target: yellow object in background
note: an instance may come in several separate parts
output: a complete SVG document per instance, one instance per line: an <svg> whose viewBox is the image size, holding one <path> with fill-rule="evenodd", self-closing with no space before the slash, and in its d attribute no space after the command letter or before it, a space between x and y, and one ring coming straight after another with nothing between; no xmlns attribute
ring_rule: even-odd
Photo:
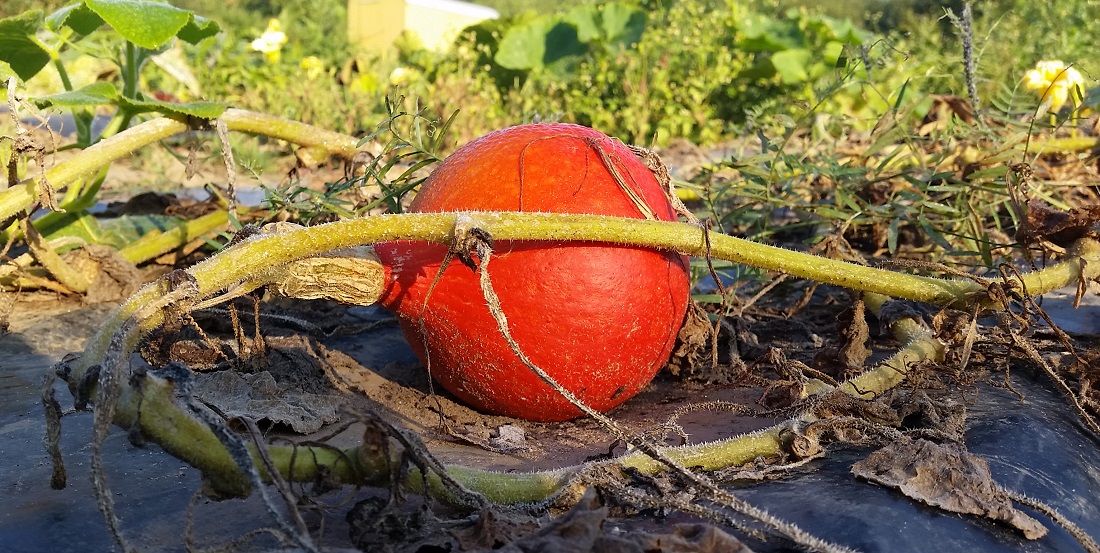
<svg viewBox="0 0 1100 553"><path fill-rule="evenodd" d="M416 34L428 50L443 51L447 49L462 29L484 20L499 18L499 13L491 8L457 0L348 0L348 30L350 40L371 50L383 50L390 47L402 31L410 31Z"/></svg>
<svg viewBox="0 0 1100 553"><path fill-rule="evenodd" d="M1081 100L1079 90L1084 84L1084 80L1080 72L1076 68L1066 66L1062 61L1054 60L1045 60L1037 63L1035 68L1025 73L1024 85L1038 94L1042 103L1049 103L1049 109L1054 112L1058 111L1071 98L1075 107Z"/></svg>
<svg viewBox="0 0 1100 553"><path fill-rule="evenodd" d="M281 27L280 22L276 19L271 19L265 32L250 44L253 50L263 53L268 62L274 63L279 60L282 46L287 42L287 37L285 33L281 31Z"/></svg>

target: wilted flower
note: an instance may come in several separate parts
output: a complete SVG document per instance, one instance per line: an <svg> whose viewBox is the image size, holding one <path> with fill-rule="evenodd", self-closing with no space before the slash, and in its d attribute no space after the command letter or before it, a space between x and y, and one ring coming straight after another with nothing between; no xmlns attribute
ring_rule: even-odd
<svg viewBox="0 0 1100 553"><path fill-rule="evenodd" d="M280 30L280 22L276 19L271 19L264 33L257 39L252 42L251 46L253 50L263 53L268 61L273 63L279 60L281 48L287 41L287 35Z"/></svg>
<svg viewBox="0 0 1100 553"><path fill-rule="evenodd" d="M325 70L324 62L319 58L315 56L307 56L301 60L299 65L301 69L305 71L307 78L313 80L321 76Z"/></svg>
<svg viewBox="0 0 1100 553"><path fill-rule="evenodd" d="M1071 97L1076 102L1080 100L1078 96L1078 87L1084 85L1084 80L1080 72L1072 67L1068 67L1061 61L1051 60L1037 62L1036 68L1027 72L1024 79L1026 87L1035 91L1040 97L1041 103L1049 103L1051 111L1058 111Z"/></svg>

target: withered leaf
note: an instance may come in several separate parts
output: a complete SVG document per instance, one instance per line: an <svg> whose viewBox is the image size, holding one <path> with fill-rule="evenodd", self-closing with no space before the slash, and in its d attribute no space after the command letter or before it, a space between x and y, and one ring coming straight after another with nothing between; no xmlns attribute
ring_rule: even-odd
<svg viewBox="0 0 1100 553"><path fill-rule="evenodd" d="M452 535L457 542L459 551L489 550L497 549L537 529L538 525L534 519L502 513L489 508L483 508L474 524L468 527L452 531Z"/></svg>
<svg viewBox="0 0 1100 553"><path fill-rule="evenodd" d="M891 444L874 452L865 459L854 464L851 469L854 475L879 484L896 488L907 496L947 511L981 516L1008 524L1019 530L1029 539L1037 539L1047 534L1047 529L1038 521L1015 508L1006 492L992 478L987 461L954 444L938 444L922 439L913 440L903 436Z"/></svg>
<svg viewBox="0 0 1100 553"><path fill-rule="evenodd" d="M967 124L974 124L976 120L974 109L967 99L954 95L932 95L933 104L923 119L917 132L921 136L927 136L936 131L941 131L947 128L950 119L957 119Z"/></svg>
<svg viewBox="0 0 1100 553"><path fill-rule="evenodd" d="M598 496L590 489L573 509L544 528L494 551L505 553L530 553L539 552L574 553L753 553L750 549L730 534L712 525L700 524L678 524L667 534L652 534L644 532L631 532L623 534L613 534L602 528L608 516L608 508L601 505Z"/></svg>
<svg viewBox="0 0 1100 553"><path fill-rule="evenodd" d="M867 346L870 334L865 312L865 303L861 300L857 300L851 308L844 311L837 318L837 326L840 337L840 343L836 346L823 349L814 359L814 367L832 376L841 377L847 372L860 370L873 352Z"/></svg>
<svg viewBox="0 0 1100 553"><path fill-rule="evenodd" d="M675 376L690 375L696 372L697 368L704 360L709 353L709 346L711 334L713 329L707 318L706 313L692 301L687 310L683 324L677 336L676 341L667 366L670 373Z"/></svg>
<svg viewBox="0 0 1100 553"><path fill-rule="evenodd" d="M1063 211L1052 208L1042 200L1033 199L1028 202L1025 220L1017 232L1017 239L1024 243L1032 243L1037 241L1046 240L1063 247L1086 235L1097 233L1096 225L1100 222L1100 205L1089 205L1073 208L1068 211Z"/></svg>
<svg viewBox="0 0 1100 553"><path fill-rule="evenodd" d="M306 434L317 431L324 425L338 420L337 410L344 400L335 394L319 394L300 391L288 384L279 384L270 372L243 374L231 371L196 374L195 397L207 403L215 405L224 413L230 416L244 416L256 420L267 420L271 422L290 426L295 432Z"/></svg>

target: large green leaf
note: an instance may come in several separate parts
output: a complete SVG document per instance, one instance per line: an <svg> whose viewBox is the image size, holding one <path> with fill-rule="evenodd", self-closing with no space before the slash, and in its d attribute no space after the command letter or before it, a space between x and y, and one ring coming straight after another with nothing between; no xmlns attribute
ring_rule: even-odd
<svg viewBox="0 0 1100 553"><path fill-rule="evenodd" d="M217 22L197 15L194 15L190 21L180 30L178 34L179 38L191 44L196 44L205 39L216 35L221 29Z"/></svg>
<svg viewBox="0 0 1100 553"><path fill-rule="evenodd" d="M557 18L547 17L539 17L529 22L518 24L508 29L501 40L496 54L494 58L497 64L508 69L523 70L530 70L543 65L543 59L546 53L546 37L551 28L558 24Z"/></svg>
<svg viewBox="0 0 1100 553"><path fill-rule="evenodd" d="M745 50L757 52L776 52L788 49L805 47L807 41L805 34L799 27L795 21L785 21L772 19L759 16L753 16L743 21L740 30L743 37L739 42L739 46Z"/></svg>
<svg viewBox="0 0 1100 553"><path fill-rule="evenodd" d="M108 82L99 81L76 90L64 92L34 99L35 104L41 109L58 106L65 107L100 106L113 103L119 97L119 93L115 86Z"/></svg>
<svg viewBox="0 0 1100 553"><path fill-rule="evenodd" d="M638 8L619 2L613 2L602 6L601 21L603 30L609 42L621 44L628 47L638 42L645 30L646 18L645 12Z"/></svg>
<svg viewBox="0 0 1100 553"><path fill-rule="evenodd" d="M165 3L147 0L85 0L85 4L125 39L143 48L156 49L177 35L193 18L192 12L178 8Z"/></svg>
<svg viewBox="0 0 1100 553"><path fill-rule="evenodd" d="M228 107L225 103L213 102L198 102L180 103L166 102L150 98L132 99L121 97L118 100L119 105L132 113L149 112L156 112L194 117L202 119L214 119L220 116Z"/></svg>
<svg viewBox="0 0 1100 553"><path fill-rule="evenodd" d="M812 57L812 53L808 50L799 48L786 50L774 53L771 57L771 61L777 72L784 84L795 84L807 81L810 77L808 69Z"/></svg>
<svg viewBox="0 0 1100 553"><path fill-rule="evenodd" d="M68 26L80 35L87 35L104 25L104 20L82 2L78 2L59 9L46 17L45 26L52 31L57 32L64 26Z"/></svg>
<svg viewBox="0 0 1100 553"><path fill-rule="evenodd" d="M593 5L581 5L569 11L565 16L565 20L576 27L579 40L586 43L602 38L603 32L599 23L599 15L597 6Z"/></svg>
<svg viewBox="0 0 1100 553"><path fill-rule="evenodd" d="M514 26L507 31L501 40L495 58L496 63L507 69L526 70L540 68L581 55L586 51L586 46L580 42L576 28L556 16L542 16L523 24Z"/></svg>
<svg viewBox="0 0 1100 553"><path fill-rule="evenodd" d="M17 16L0 20L0 61L6 62L17 76L24 81L29 80L51 61L51 55L36 43L32 38L42 23L43 15L41 10L32 10Z"/></svg>
<svg viewBox="0 0 1100 553"><path fill-rule="evenodd" d="M629 47L640 39L645 29L646 17L645 12L633 6L620 2L613 2L599 5L583 5L573 9L565 15L564 20L576 28L579 41L586 44L597 41Z"/></svg>
<svg viewBox="0 0 1100 553"><path fill-rule="evenodd" d="M51 240L62 237L76 237L88 243L107 245L120 249L136 241L150 232L166 232L187 222L179 218L159 215L126 215L109 219L99 219L84 211L67 214L69 216L62 226L43 233L44 238Z"/></svg>
<svg viewBox="0 0 1100 553"><path fill-rule="evenodd" d="M576 29L571 25L564 22L559 22L547 32L545 39L545 49L543 57L543 64L548 65L578 57L587 51L587 47L579 41Z"/></svg>
<svg viewBox="0 0 1100 553"><path fill-rule="evenodd" d="M113 14L109 22L124 37L142 46L150 47L135 40L122 30L138 26L149 37L148 44L162 44L175 35L193 45L217 34L221 29L217 22L159 2L127 0L91 0L91 2L78 2L59 9L45 18L45 26L56 33L65 25L81 35L86 35L102 26L106 19L91 8L90 3L105 14ZM145 22L146 15L151 15L155 18Z"/></svg>
<svg viewBox="0 0 1100 553"><path fill-rule="evenodd" d="M847 19L835 19L826 17L822 17L823 22L827 24L834 38L841 42L851 44L860 45L873 36L869 32L853 24L851 20Z"/></svg>

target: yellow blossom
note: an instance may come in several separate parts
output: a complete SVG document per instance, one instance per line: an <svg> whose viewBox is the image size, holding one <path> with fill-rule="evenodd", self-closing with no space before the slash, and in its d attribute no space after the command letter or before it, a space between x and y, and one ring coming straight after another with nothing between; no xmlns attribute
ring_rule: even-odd
<svg viewBox="0 0 1100 553"><path fill-rule="evenodd" d="M1080 72L1072 67L1067 67L1062 61L1052 60L1045 60L1037 63L1035 68L1026 73L1024 81L1026 87L1036 92L1040 97L1040 101L1044 104L1049 103L1049 110L1058 111L1071 97L1075 104L1081 100L1078 94L1078 87L1083 86L1084 80Z"/></svg>
<svg viewBox="0 0 1100 553"><path fill-rule="evenodd" d="M273 63L279 60L282 45L287 42L287 35L281 31L278 19L271 19L265 32L257 39L252 42L251 46L253 50L263 53L268 61Z"/></svg>
<svg viewBox="0 0 1100 553"><path fill-rule="evenodd" d="M325 70L324 62L319 58L315 56L307 56L301 60L299 65L302 70L304 70L308 79L313 80L321 76Z"/></svg>
<svg viewBox="0 0 1100 553"><path fill-rule="evenodd" d="M389 79L390 83L396 86L403 86L408 84L414 78L414 70L399 66L391 72Z"/></svg>

